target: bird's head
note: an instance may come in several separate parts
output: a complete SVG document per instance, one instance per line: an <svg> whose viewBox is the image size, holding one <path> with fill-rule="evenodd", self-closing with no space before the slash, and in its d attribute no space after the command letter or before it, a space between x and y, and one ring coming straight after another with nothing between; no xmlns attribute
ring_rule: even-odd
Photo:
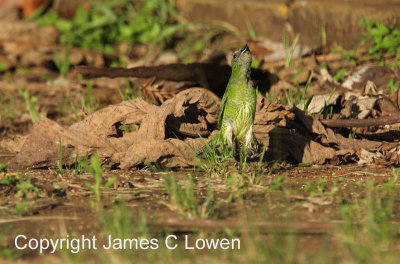
<svg viewBox="0 0 400 264"><path fill-rule="evenodd" d="M252 60L252 56L249 48L247 44L245 46L238 50L234 52L231 64L232 66L232 70L234 71L238 71L243 74L247 75L251 72L250 71Z"/></svg>

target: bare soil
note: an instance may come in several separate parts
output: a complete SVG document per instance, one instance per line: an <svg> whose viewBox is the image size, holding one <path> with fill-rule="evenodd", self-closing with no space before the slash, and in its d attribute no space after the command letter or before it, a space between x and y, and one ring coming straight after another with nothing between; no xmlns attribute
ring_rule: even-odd
<svg viewBox="0 0 400 264"><path fill-rule="evenodd" d="M172 168L162 168L160 172L140 161L120 169L114 153L102 157L105 162L112 158L114 163L104 169L101 186L114 176L118 180L109 188L101 188L101 212L93 206L94 194L84 183L94 184L93 175L86 172L79 174L65 163L62 172L57 166L59 155L45 157L46 165L16 163L21 165L0 173L0 180L15 179L14 184L0 184L0 249L11 249L11 257L23 263L58 263L73 259L60 253L39 255L36 251L14 249L14 240L17 234L40 238L66 236L97 235L104 241L108 231L102 214L113 214L113 208L124 203L127 212L133 215L132 225L136 225L142 215L146 215L151 235L175 234L181 238L186 234L222 236L227 233L235 234L247 241L251 228L256 229L265 242L281 237L294 237L297 242L296 248L303 259L320 254L322 249L332 263L349 253L339 241L342 233L348 224L343 216L342 206L356 204L368 197L367 184L372 184L376 193L394 178L393 166L399 165L398 124L356 128L327 128L319 119L327 117L317 111L313 118L300 109L290 110L285 97L289 91L295 92L297 81L303 89L311 72L315 74L306 95L329 95L334 88L340 99L333 105L331 118L364 119L399 114L400 91L389 94L386 85L389 79L399 80L398 70L387 67L377 67L375 61L367 55L366 47L362 47L355 55L357 62L347 60L340 54L329 53L326 47L297 57L293 67L285 68L284 57L272 62L265 58L276 51L265 48L267 41L263 38L259 41L227 36L219 43L213 43L209 51L228 53L248 41L255 58L261 62L254 74L262 95L276 95L275 104L260 102L260 114L256 124L259 138L265 140L272 128L279 127L276 148L283 150L283 159L273 165L274 151L267 152L260 184L244 183L242 174L233 169L220 176L194 171L192 167L182 162ZM214 65L218 71L206 76L217 81L207 88L197 76L190 76L199 66L167 62L154 55L149 62L139 61L144 55L143 49L132 55L129 63L146 66L133 70L138 76L107 78L97 76L92 79L92 91L87 90L89 79L77 78L78 66L98 67L102 73L107 72L115 56L73 48L71 55L71 68L66 78L60 78L53 61L53 48L63 52L67 48L57 45L52 37L53 31L38 30L49 37L48 44L38 42L35 36L38 32L23 35L29 39L18 39L18 29L22 30L26 24L17 22L13 31L13 38L0 38L0 56L6 55L11 58L9 67L1 73L0 84L0 143L0 163L11 163L31 145L20 139L32 134L33 123L26 102L16 88L27 89L36 111L48 120L66 130L72 125L87 121L101 109L124 102L120 95L128 92L127 80L133 85L135 93L156 113L154 109L170 111L159 124L155 118L152 123L165 130L170 126L170 136L161 136L160 140L151 144L156 147L173 137L174 132L202 131L206 137L211 137L216 121L204 121L208 110L217 110L218 99L215 95L206 102L215 100L215 104L204 107L192 117L185 101L172 110L164 106L184 93L186 89L201 86L219 95L223 94L225 84L219 83L217 77L229 78L229 67L225 56ZM215 192L213 202L217 210L207 220L183 216L168 206L172 197L165 188L165 177L175 176L183 187L193 174L197 174L195 189L198 201L207 200L207 185L213 186ZM145 135L169 134L153 130L149 124L147 133L133 129L131 138L113 134L113 139L123 139L130 143L141 141L140 150L146 147ZM363 67L372 65L369 75L350 89L343 86L344 81ZM185 120L178 124L191 124L190 131L175 125L177 113L189 113L189 120L200 119L209 126L205 128ZM396 181L394 193L394 211L390 225L399 227L400 192ZM28 191L24 196L18 193L18 179L29 179L39 192ZM372 80L376 85L375 90L368 93L376 101L366 106L358 99L368 95L366 82ZM173 164L185 155L180 149L163 153L163 158ZM340 82L333 81L331 76L344 69L346 74ZM94 256L93 264L102 259L97 252L89 252L84 257ZM41 134L44 138L54 130L41 126ZM207 252L197 252L200 256L197 261L208 260ZM384 60L389 63L396 59L394 55L385 55ZM151 118L147 115L134 125L139 126ZM329 71L328 75L321 73L322 64L326 64ZM205 60L206 55L195 55L195 61ZM59 140L53 140L51 147L58 150ZM160 63L167 70L154 73ZM72 143L63 141L62 148L68 149ZM98 140L87 148L93 153ZM180 69L179 79L174 73L175 66ZM369 113L364 117L358 116L362 109ZM160 153L153 152L156 165ZM293 146L303 146L299 154ZM20 206L26 206L26 211L15 210ZM103 132L92 129L86 133ZM399 232L394 243L399 244ZM346 94L355 93L349 100ZM99 139L110 138L108 133ZM123 153L133 154L126 148ZM191 261L186 256L179 259ZM130 133L118 131L125 135Z"/></svg>

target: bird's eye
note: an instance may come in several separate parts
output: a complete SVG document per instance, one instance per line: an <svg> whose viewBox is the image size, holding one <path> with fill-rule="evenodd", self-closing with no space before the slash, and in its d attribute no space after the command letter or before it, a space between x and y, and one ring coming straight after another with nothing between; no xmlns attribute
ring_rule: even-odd
<svg viewBox="0 0 400 264"><path fill-rule="evenodd" d="M233 58L236 59L237 59L238 55L239 54L235 52L233 55Z"/></svg>

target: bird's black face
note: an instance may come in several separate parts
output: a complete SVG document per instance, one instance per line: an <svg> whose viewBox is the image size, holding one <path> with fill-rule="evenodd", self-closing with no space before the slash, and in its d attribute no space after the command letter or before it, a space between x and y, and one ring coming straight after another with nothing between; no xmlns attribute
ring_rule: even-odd
<svg viewBox="0 0 400 264"><path fill-rule="evenodd" d="M238 67L242 70L240 71L246 71L250 70L251 65L252 61L252 56L249 48L247 44L245 46L238 50L234 52L232 60L232 67Z"/></svg>

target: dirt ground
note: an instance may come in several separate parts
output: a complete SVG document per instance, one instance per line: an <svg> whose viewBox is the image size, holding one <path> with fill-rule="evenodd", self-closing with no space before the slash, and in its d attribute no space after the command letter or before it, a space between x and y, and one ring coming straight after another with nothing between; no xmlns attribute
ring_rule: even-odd
<svg viewBox="0 0 400 264"><path fill-rule="evenodd" d="M106 178L116 175L119 181L113 187L104 191L103 206L107 208L124 201L127 210L134 212L139 210L155 221L153 230L162 229L177 233L193 233L193 230L202 230L213 231L221 227L240 228L240 223L247 221L260 226L260 230L265 236L276 231L294 233L302 243L309 245L311 240L319 240L327 236L334 237L336 225L344 225L339 209L341 204L350 202L355 198L364 195L359 183L375 180L377 185L388 182L394 175L389 167L375 166L360 166L348 165L340 166L289 167L280 169L270 175L273 179L282 176L285 180L280 188L285 191L263 188L249 188L244 197L243 207L231 205L220 209L223 220L203 224L196 222L188 223L173 211L163 204L168 202L168 193L164 190L162 178L168 173L155 173L144 171L122 173L115 171L105 173ZM72 236L101 233L102 227L97 212L92 210L90 203L91 192L85 189L82 184L83 181L91 181L91 175L84 174L77 177L73 175L54 175L50 170L37 170L24 173L31 175L31 182L45 190L50 189L54 186L59 186L66 191L58 195L55 191L28 198L29 210L22 216L17 216L7 209L20 202L13 191L3 186L1 190L3 207L1 224L8 227L3 244L13 248L13 238L18 234L24 234L29 237L43 237L66 233ZM211 181L216 191L216 200L224 201L230 192L222 180L212 179ZM327 179L325 190L310 197L310 191L305 188L307 182L314 182L322 179ZM182 181L192 172L171 172ZM341 180L338 192L327 195L333 188L333 182ZM30 251L17 253L24 259L34 254ZM207 175L199 175L197 181L203 181ZM286 225L282 223L282 219L290 219ZM400 200L395 200L395 207L399 206ZM314 251L313 246L307 246L307 250ZM243 220L244 215L248 216L251 220ZM203 194L206 186L202 186Z"/></svg>
<svg viewBox="0 0 400 264"><path fill-rule="evenodd" d="M40 27L36 22L13 17L0 22L0 263L122 263L136 261L142 263L199 262L236 263L397 263L400 246L400 211L399 170L400 77L398 49L383 48L374 42L374 33L396 46L398 29L373 22L365 26L364 40L354 44L354 50L346 50L341 46L328 47L324 41L317 48L303 45L296 35L290 34L279 44L249 30L245 33L228 28L193 25L177 20L178 25L185 25L184 33L154 45L151 41L129 45L123 42L113 45L114 52L66 45L55 25ZM252 79L259 91L253 132L258 146L248 160L239 155L226 155L220 150L207 157L198 151L217 133L219 105L231 72L229 67L233 51L241 47L247 42L253 55ZM118 239L155 239L160 242L157 250L133 249L92 250L80 248L76 253L70 248L47 249L42 253L37 249L17 249L16 238L22 234L28 239L44 239L96 237L99 244L107 243L109 234ZM186 249L186 236L192 245L200 239L237 238L241 243L240 249ZM170 250L161 243L174 234L180 247ZM23 15L31 7L22 6Z"/></svg>

